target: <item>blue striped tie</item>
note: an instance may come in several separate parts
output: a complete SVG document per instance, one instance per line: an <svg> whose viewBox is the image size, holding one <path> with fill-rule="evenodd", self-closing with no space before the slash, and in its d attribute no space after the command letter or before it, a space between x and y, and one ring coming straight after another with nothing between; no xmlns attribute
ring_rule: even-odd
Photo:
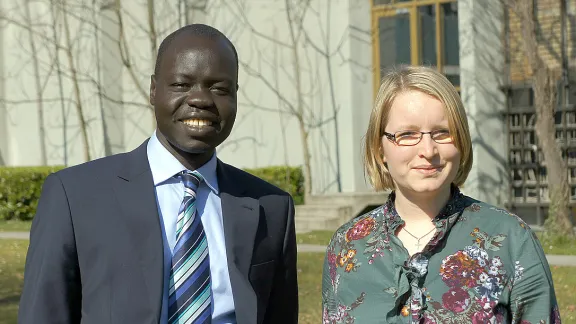
<svg viewBox="0 0 576 324"><path fill-rule="evenodd" d="M170 273L170 281L168 305L168 324L187 323L199 324L210 323L212 310L211 299L210 267L208 253L208 244L202 223L196 212L196 191L203 179L197 171L183 171L177 175L184 184L185 192L183 201L179 210L176 228L176 242L172 258L172 265Z"/></svg>

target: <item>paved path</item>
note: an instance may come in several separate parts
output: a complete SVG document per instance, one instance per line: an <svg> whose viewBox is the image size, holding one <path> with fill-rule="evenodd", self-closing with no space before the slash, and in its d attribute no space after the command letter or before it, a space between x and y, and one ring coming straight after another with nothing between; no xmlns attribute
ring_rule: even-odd
<svg viewBox="0 0 576 324"><path fill-rule="evenodd" d="M576 267L576 256L558 255L546 255L548 261L550 265L559 266L572 266ZM298 249L299 252L312 252L325 253L326 247L321 245L299 244ZM29 232L0 232L0 239L29 239Z"/></svg>
<svg viewBox="0 0 576 324"><path fill-rule="evenodd" d="M298 252L320 252L324 253L326 250L326 246L319 245L303 244L299 244L297 248L298 250Z"/></svg>
<svg viewBox="0 0 576 324"><path fill-rule="evenodd" d="M0 239L29 239L29 232L0 232Z"/></svg>

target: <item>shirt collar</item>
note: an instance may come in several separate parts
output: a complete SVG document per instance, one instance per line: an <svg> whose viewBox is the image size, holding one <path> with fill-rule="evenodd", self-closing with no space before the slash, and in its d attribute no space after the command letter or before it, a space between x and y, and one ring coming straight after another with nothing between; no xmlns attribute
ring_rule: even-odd
<svg viewBox="0 0 576 324"><path fill-rule="evenodd" d="M154 185L157 186L169 180L178 173L187 169L159 142L155 131L148 142L147 149L147 155L152 174ZM216 153L214 153L210 160L199 168L196 171L202 175L206 184L218 195L219 190L216 171L217 161Z"/></svg>
<svg viewBox="0 0 576 324"><path fill-rule="evenodd" d="M446 226L451 227L453 224L451 217L452 216L459 213L466 208L469 204L465 196L462 194L457 186L451 184L451 194L449 200L436 217L431 221L438 227L444 227ZM404 222L399 215L395 207L395 200L396 192L392 191L389 195L387 201L383 207L384 211L384 221L390 230L395 231L398 226L404 224Z"/></svg>

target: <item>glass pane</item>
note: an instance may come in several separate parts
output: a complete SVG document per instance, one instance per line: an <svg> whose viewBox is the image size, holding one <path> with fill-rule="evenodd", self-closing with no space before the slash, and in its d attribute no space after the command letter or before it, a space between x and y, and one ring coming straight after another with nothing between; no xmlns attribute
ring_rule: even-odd
<svg viewBox="0 0 576 324"><path fill-rule="evenodd" d="M458 66L459 64L459 50L458 27L458 17L457 2L450 3L441 4L443 12L444 32L444 64Z"/></svg>
<svg viewBox="0 0 576 324"><path fill-rule="evenodd" d="M459 86L460 84L460 76L459 74L455 74L449 75L451 74L446 74L447 79L455 86Z"/></svg>
<svg viewBox="0 0 576 324"><path fill-rule="evenodd" d="M411 64L410 45L410 29L409 14L400 14L390 17L379 17L379 28L380 67L381 70L400 64Z"/></svg>
<svg viewBox="0 0 576 324"><path fill-rule="evenodd" d="M459 41L458 37L459 33L458 28L458 9L457 2L447 3L441 4L443 19L443 54L444 72L450 80L456 86L460 85L459 66Z"/></svg>
<svg viewBox="0 0 576 324"><path fill-rule="evenodd" d="M436 34L436 14L435 5L420 6L418 10L420 17L421 39L421 54L422 52L421 62L423 65L430 66L437 66Z"/></svg>
<svg viewBox="0 0 576 324"><path fill-rule="evenodd" d="M533 102L533 96L531 88L526 87L528 88L515 88L510 90L510 94L509 98L511 106L514 107L527 107L532 106Z"/></svg>

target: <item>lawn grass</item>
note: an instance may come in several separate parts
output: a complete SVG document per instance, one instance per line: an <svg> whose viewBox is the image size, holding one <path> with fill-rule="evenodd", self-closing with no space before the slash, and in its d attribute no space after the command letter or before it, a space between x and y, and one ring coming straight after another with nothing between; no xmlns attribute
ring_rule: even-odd
<svg viewBox="0 0 576 324"><path fill-rule="evenodd" d="M0 324L11 324L16 323L17 312L23 277L24 264L28 241L24 240L0 239ZM321 323L321 278L324 253L300 253L298 257L298 274L300 307L299 324L314 324ZM562 267L552 266L552 272L563 323L567 324L576 323L576 292L573 288L576 284L576 267Z"/></svg>
<svg viewBox="0 0 576 324"><path fill-rule="evenodd" d="M576 267L567 267L551 266L552 276L553 274L553 280L559 306L562 322L563 324L572 323L576 323L576 292L573 287L576 287Z"/></svg>
<svg viewBox="0 0 576 324"><path fill-rule="evenodd" d="M310 244L327 246L330 241L335 231L322 231L314 231L303 233L297 233L297 244Z"/></svg>
<svg viewBox="0 0 576 324"><path fill-rule="evenodd" d="M571 239L552 237L545 235L541 232L537 232L537 235L544 250L545 254L564 255L576 255L576 239Z"/></svg>
<svg viewBox="0 0 576 324"><path fill-rule="evenodd" d="M321 292L322 270L324 259L324 253L300 253L298 256L298 278L299 300L299 324L317 324L322 322L321 297Z"/></svg>
<svg viewBox="0 0 576 324"><path fill-rule="evenodd" d="M0 241L0 324L12 324L17 323L17 312L23 277L25 257L27 250L28 240L12 240L4 239Z"/></svg>
<svg viewBox="0 0 576 324"><path fill-rule="evenodd" d="M8 221L4 220L0 220L0 232L25 232L30 231L30 229L32 222L30 221L26 221L10 220Z"/></svg>
<svg viewBox="0 0 576 324"><path fill-rule="evenodd" d="M23 277L25 257L29 240L0 239L0 324L13 324L17 322L17 312ZM300 319L299 323L306 324L316 324L321 322L321 299L320 297L322 264L324 256L324 253L301 253L298 259L298 274L300 302Z"/></svg>

